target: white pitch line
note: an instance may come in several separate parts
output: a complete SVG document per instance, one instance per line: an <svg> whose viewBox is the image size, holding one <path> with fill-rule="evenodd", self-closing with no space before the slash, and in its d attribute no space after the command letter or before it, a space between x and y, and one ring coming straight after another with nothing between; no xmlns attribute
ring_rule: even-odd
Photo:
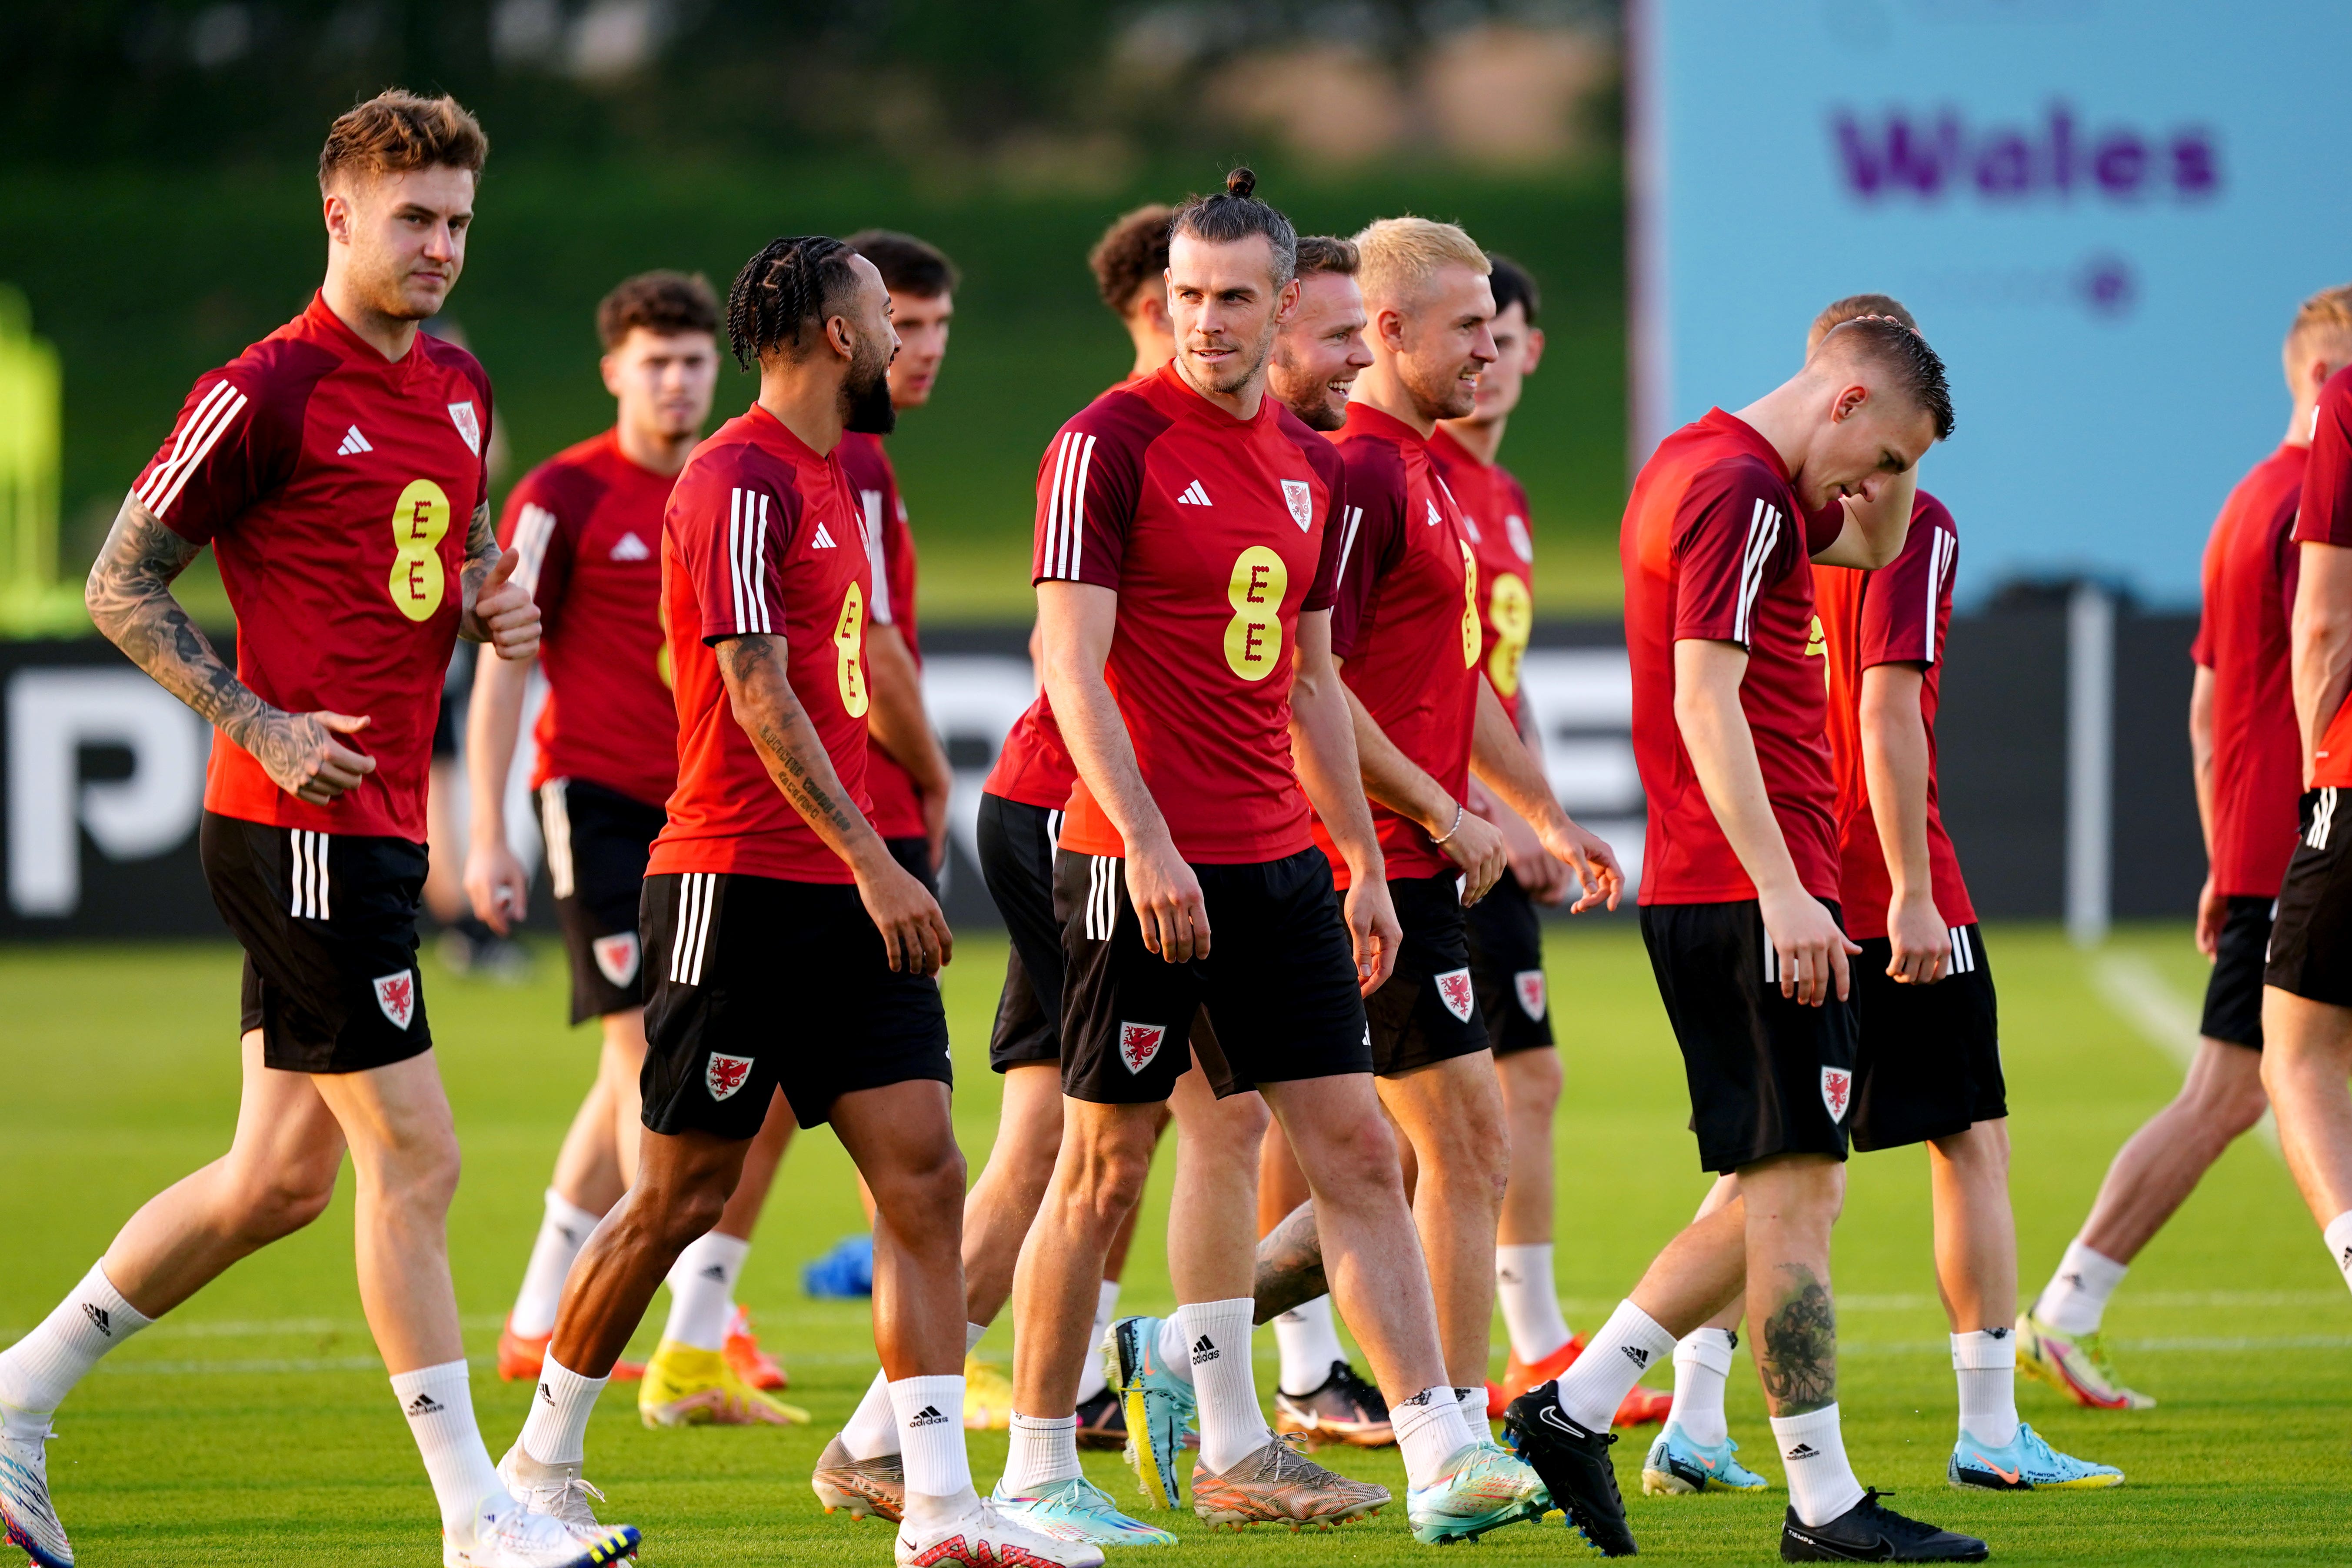
<svg viewBox="0 0 2352 1568"><path fill-rule="evenodd" d="M2186 1071L2200 1047L2200 1015L2180 998L2145 955L2110 952L2100 954L2092 964L2092 979L2103 1000ZM2282 1157L2275 1120L2267 1109L2255 1130L2273 1156Z"/></svg>

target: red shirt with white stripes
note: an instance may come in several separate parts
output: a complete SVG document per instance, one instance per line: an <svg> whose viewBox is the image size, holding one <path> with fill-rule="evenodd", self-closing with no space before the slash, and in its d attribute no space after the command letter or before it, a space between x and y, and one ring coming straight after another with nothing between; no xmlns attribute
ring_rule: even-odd
<svg viewBox="0 0 2352 1568"><path fill-rule="evenodd" d="M2324 386L2315 413L2312 442L2294 535L2296 543L2315 542L2352 549L2352 367L2338 371ZM2315 747L2314 787L2352 786L2352 693L2347 695Z"/></svg>
<svg viewBox="0 0 2352 1568"><path fill-rule="evenodd" d="M583 779L656 807L668 798L677 778L677 717L661 618L663 513L675 480L630 460L610 430L560 453L527 474L507 498L499 530L500 542L522 553L514 579L529 588L543 616L540 662L551 689L535 725L534 789L554 778Z"/></svg>
<svg viewBox="0 0 2352 1568"><path fill-rule="evenodd" d="M1389 741L1457 801L1465 795L1481 676L1478 573L1462 514L1431 462L1427 443L1410 426L1366 404L1353 404L1333 442L1345 462L1347 529L1341 575L1332 619L1332 652L1343 661L1342 678ZM1421 825L1374 801L1370 812L1391 879L1425 878L1454 869L1451 860ZM1314 830L1341 887L1348 885L1347 865L1318 818Z"/></svg>
<svg viewBox="0 0 2352 1568"><path fill-rule="evenodd" d="M872 623L897 626L919 671L922 664L916 618L917 556L907 509L881 436L853 432L844 436L838 453L856 508L875 585L867 614ZM890 838L921 837L927 830L912 777L877 741L869 741L867 787L875 805L870 817L877 832Z"/></svg>
<svg viewBox="0 0 2352 1568"><path fill-rule="evenodd" d="M1868 795L1860 728L1860 704L1864 670L1881 664L1911 664L1921 668L1920 708L1927 745L1926 821L1931 895L1944 924L1957 929L1976 920L1954 847L1940 818L1935 726L1957 563L1957 528L1948 508L1923 490L1916 496L1905 547L1893 563L1873 571L1831 566L1814 567L1820 621L1826 647L1829 686L1828 732L1837 786L1842 910L1845 931L1855 939L1885 937L1892 883Z"/></svg>
<svg viewBox="0 0 2352 1568"><path fill-rule="evenodd" d="M2191 657L2212 672L2213 778L2210 864L2215 890L2225 896L2275 898L2296 842L2302 765L2301 740L2291 689L2289 626L2300 557L2293 533L2310 455L2308 447L2284 444L2239 481L2218 515L2203 559L2201 616Z"/></svg>
<svg viewBox="0 0 2352 1568"><path fill-rule="evenodd" d="M1746 900L1757 894L1706 801L1675 716L1675 643L1686 638L1737 643L1749 655L1739 693L1768 797L1801 883L1816 899L1835 900L1839 894L1835 787L1826 731L1826 680L1803 521L1787 470L1774 447L1747 423L1718 408L1664 438L1637 477L1620 531L1627 638L1633 680L1633 739L1648 813L1640 902L1672 904Z"/></svg>
<svg viewBox="0 0 2352 1568"><path fill-rule="evenodd" d="M862 659L871 581L851 489L836 453L822 458L757 404L699 445L677 479L664 519L664 616L675 679L680 773L647 873L736 872L801 882L848 884L854 876L782 795L734 713L713 647L731 637L760 634L784 638L790 686L824 746L848 800L866 813L867 692Z"/></svg>
<svg viewBox="0 0 2352 1568"><path fill-rule="evenodd" d="M227 364L197 378L172 433L132 487L146 510L191 543L212 544L237 626L237 677L266 701L292 713L323 710L371 719L369 728L337 741L374 759L375 770L328 805L308 804L279 789L258 763L223 732L214 738L204 805L226 817L337 835L391 836L423 842L431 739L462 608L461 576L471 518L487 499L491 390L485 372L465 351L422 332L404 358L394 362L357 336L315 295L307 310Z"/></svg>
<svg viewBox="0 0 2352 1568"><path fill-rule="evenodd" d="M1428 456L1457 504L1477 563L1479 612L1482 636L1480 664L1516 728L1520 719L1520 667L1532 628L1532 540L1527 495L1519 482L1504 466L1480 461L1442 425L1427 444Z"/></svg>
<svg viewBox="0 0 2352 1568"><path fill-rule="evenodd" d="M1295 771L1287 731L1297 616L1332 605L1341 540L1342 468L1337 451L1269 395L1251 420L1233 416L1195 392L1172 365L1107 393L1066 424L1046 449L1040 470L1033 579L1087 582L1118 593L1117 625L1105 671L1144 779L1182 858L1202 864L1265 864L1309 847L1308 808ZM1125 846L1080 777L1074 783L1059 845L1076 853L1120 857Z"/></svg>

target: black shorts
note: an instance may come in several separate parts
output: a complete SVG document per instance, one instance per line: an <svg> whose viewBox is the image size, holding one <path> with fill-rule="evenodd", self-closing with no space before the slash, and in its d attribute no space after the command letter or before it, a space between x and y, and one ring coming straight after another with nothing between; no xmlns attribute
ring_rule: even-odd
<svg viewBox="0 0 2352 1568"><path fill-rule="evenodd" d="M2331 785L2305 792L2300 804L2298 843L2281 887L2269 944L2263 983L2311 1001L2352 1008L2352 821L2338 823L2346 791Z"/></svg>
<svg viewBox="0 0 2352 1568"><path fill-rule="evenodd" d="M1642 906L1641 925L1665 1010L1683 1054L1703 1169L1724 1173L1779 1154L1811 1153L1844 1159L1857 1049L1855 1010L1832 995L1817 1007L1781 996L1776 954L1767 941L1758 902L1750 901Z"/></svg>
<svg viewBox="0 0 2352 1568"><path fill-rule="evenodd" d="M1864 952L1851 959L1853 1001L1859 1022L1859 1044L1850 1124L1853 1147L1868 1152L1957 1134L1978 1123L2006 1117L2005 1082L2000 1054L1996 994L1977 924L1952 929L1952 956L1946 978L1929 986L1898 984L1885 973L1893 951L1888 938L1856 938Z"/></svg>
<svg viewBox="0 0 2352 1568"><path fill-rule="evenodd" d="M644 1005L638 919L641 890L651 844L666 822L666 810L584 780L551 779L536 794L551 892L572 975L570 1021L574 1024Z"/></svg>
<svg viewBox="0 0 2352 1568"><path fill-rule="evenodd" d="M1053 887L1054 849L1061 812L983 793L978 808L977 849L982 878L1006 924L1011 942L1003 985L990 1040L990 1066L1000 1074L1017 1065L1060 1062L1058 1023L1064 963L1060 923L1054 918Z"/></svg>
<svg viewBox="0 0 2352 1568"><path fill-rule="evenodd" d="M1497 1057L1555 1045L1549 1018L1539 919L1532 899L1507 870L1484 899L1465 910L1473 982L1491 1048Z"/></svg>
<svg viewBox="0 0 2352 1568"><path fill-rule="evenodd" d="M382 1068L423 1053L432 1046L417 963L416 921L427 864L426 847L400 837L341 836L267 826L205 812L200 826L200 858L215 903L245 952L240 1031L263 1030L265 1063L272 1068L314 1074L347 1073Z"/></svg>
<svg viewBox="0 0 2352 1568"><path fill-rule="evenodd" d="M1213 944L1208 959L1171 964L1145 948L1126 886L1123 858L1056 851L1054 907L1062 922L1066 966L1061 1021L1063 1089L1071 1098L1099 1103L1164 1102L1194 1054L1221 1097L1267 1083L1372 1070L1370 1032L1357 984L1352 951L1327 859L1313 847L1272 863L1193 866L1203 894ZM1192 1026L1204 1009L1213 1026L1213 1038Z"/></svg>
<svg viewBox="0 0 2352 1568"><path fill-rule="evenodd" d="M898 864L922 883L935 900L940 896L940 882L930 857L929 842L927 837L919 836L885 838L885 846Z"/></svg>
<svg viewBox="0 0 2352 1568"><path fill-rule="evenodd" d="M1458 873L1451 872L1391 882L1390 888L1402 931L1397 963L1389 981L1364 1001L1376 1076L1391 1077L1487 1048L1487 1036L1472 980L1468 938Z"/></svg>
<svg viewBox="0 0 2352 1568"><path fill-rule="evenodd" d="M2200 1031L2203 1037L2256 1050L2263 1049L2262 1008L2265 963L2272 935L2275 898L2230 895L2203 1005Z"/></svg>
<svg viewBox="0 0 2352 1568"><path fill-rule="evenodd" d="M781 1087L803 1129L826 1121L834 1100L846 1093L920 1079L952 1083L947 1026L936 980L889 969L885 945L853 886L794 882L740 873L673 873L648 877L644 883L642 929L649 980L646 1016L648 1052L641 1079L644 1126L661 1134L700 1130L726 1139L747 1140L759 1131L774 1090Z"/></svg>

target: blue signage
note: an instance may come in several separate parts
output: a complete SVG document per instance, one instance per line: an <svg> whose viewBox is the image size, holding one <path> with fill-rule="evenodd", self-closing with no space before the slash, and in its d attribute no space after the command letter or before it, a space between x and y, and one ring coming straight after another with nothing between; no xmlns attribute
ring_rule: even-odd
<svg viewBox="0 0 2352 1568"><path fill-rule="evenodd" d="M2162 604L2194 601L2203 538L2225 493L2284 434L2289 405L2278 356L2284 328L2302 298L2352 278L2352 209L2338 159L2352 139L2352 4L2297 0L2227 6L2202 0L1633 0L1629 7L1635 457L1712 404L1738 408L1793 371L1811 314L1838 295L1876 289L1904 300L1950 367L1958 428L1923 465L1922 481L1953 507L1962 532L1962 596L1973 600L2013 576L2092 573Z"/></svg>

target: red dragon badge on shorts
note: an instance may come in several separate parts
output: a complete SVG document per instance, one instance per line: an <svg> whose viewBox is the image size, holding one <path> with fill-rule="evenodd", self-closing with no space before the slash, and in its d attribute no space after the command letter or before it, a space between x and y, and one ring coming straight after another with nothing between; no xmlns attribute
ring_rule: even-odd
<svg viewBox="0 0 2352 1568"><path fill-rule="evenodd" d="M1460 1021L1468 1022L1475 1006L1475 992L1468 970L1464 968L1434 975L1433 980L1441 1000L1448 1011Z"/></svg>
<svg viewBox="0 0 2352 1568"><path fill-rule="evenodd" d="M416 1006L416 989L415 971L405 969L395 973L377 978L372 982L374 995L382 1013L397 1027L405 1031L412 1025Z"/></svg>
<svg viewBox="0 0 2352 1568"><path fill-rule="evenodd" d="M1514 973L1514 983L1517 997L1523 1011L1529 1018L1539 1021L1544 1018L1548 1005L1546 976L1541 969Z"/></svg>
<svg viewBox="0 0 2352 1568"><path fill-rule="evenodd" d="M1120 1058L1131 1074L1138 1074L1157 1057L1165 1036L1165 1026L1122 1022L1118 1047Z"/></svg>
<svg viewBox="0 0 2352 1568"><path fill-rule="evenodd" d="M1821 1089L1823 1101L1834 1121L1841 1121L1850 1104L1853 1074L1848 1069L1825 1066L1821 1070Z"/></svg>
<svg viewBox="0 0 2352 1568"><path fill-rule="evenodd" d="M706 1069L706 1086L714 1100L722 1101L731 1097L742 1088L753 1065L753 1058L713 1053L709 1059Z"/></svg>

